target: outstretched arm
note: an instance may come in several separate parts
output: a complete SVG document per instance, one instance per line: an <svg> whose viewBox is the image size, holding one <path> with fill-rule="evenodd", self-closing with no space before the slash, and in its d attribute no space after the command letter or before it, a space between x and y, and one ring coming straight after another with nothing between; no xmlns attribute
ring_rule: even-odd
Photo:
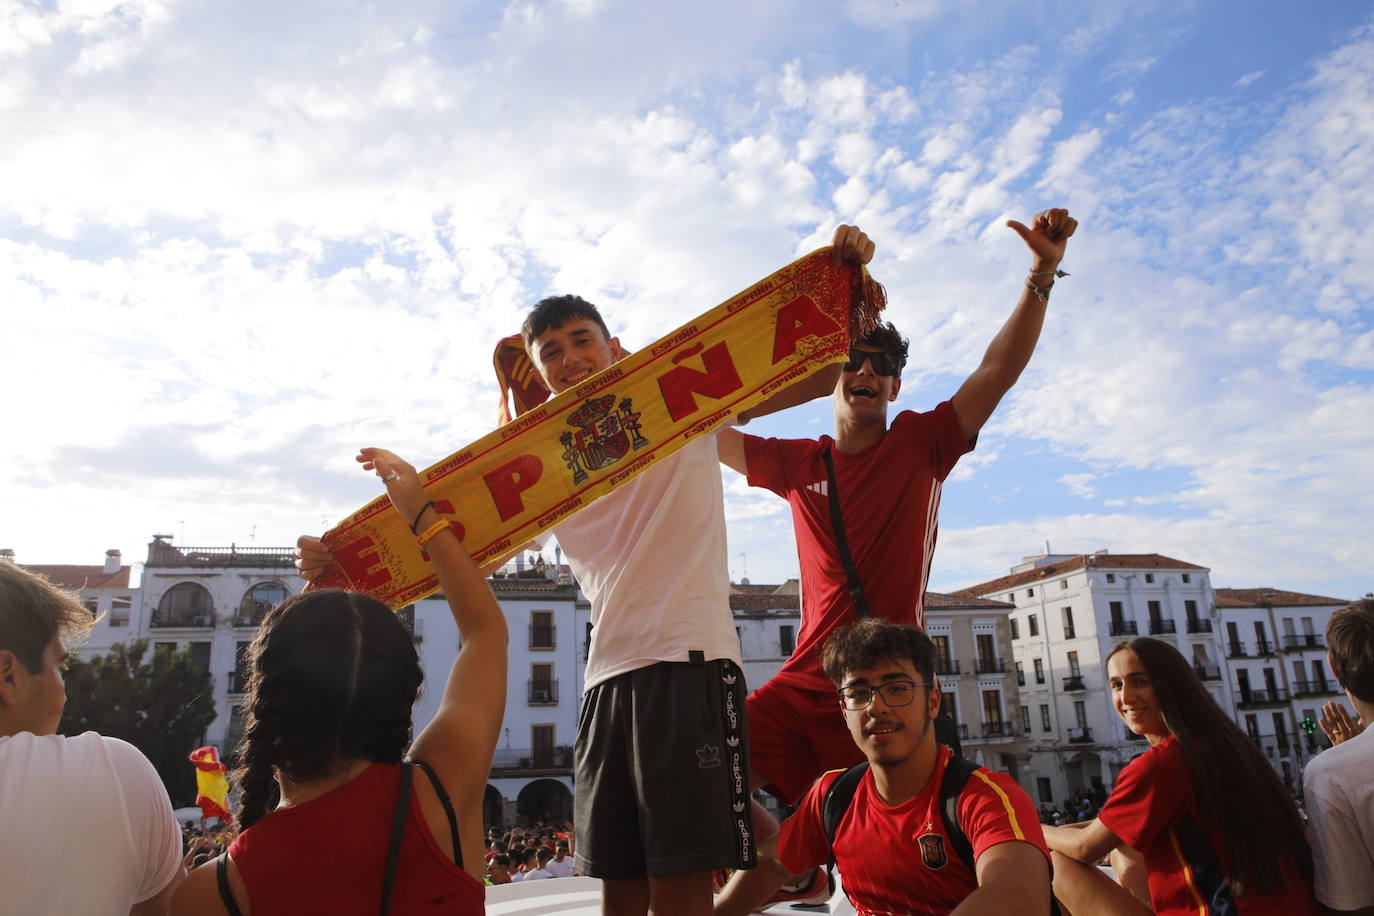
<svg viewBox="0 0 1374 916"><path fill-rule="evenodd" d="M1095 818L1078 824L1062 826L1042 825L1044 836L1049 849L1082 862L1091 863L1098 861L1112 851L1123 845L1122 840Z"/></svg>
<svg viewBox="0 0 1374 916"><path fill-rule="evenodd" d="M1038 341L1047 304L1035 291L1028 288L1022 291L1014 311L989 346L980 365L955 394L952 403L965 438L971 440L977 435L1007 391L1013 386L1028 363ZM1054 274L1063 258L1068 239L1077 228L1077 222L1064 209L1050 209L1036 215L1030 228L1014 220L1006 224L1019 234L1033 254L1028 282L1047 295L1054 281Z"/></svg>
<svg viewBox="0 0 1374 916"><path fill-rule="evenodd" d="M435 768L444 783L461 796L466 788L485 785L505 706L508 631L504 615L481 573L451 528L443 527L424 544L458 628L461 648L449 673L437 713L413 744L412 754ZM365 469L374 471L384 480L393 506L408 522L420 514L416 530L425 533L445 520L430 506L422 508L428 500L415 468L384 449L364 448L357 457Z"/></svg>

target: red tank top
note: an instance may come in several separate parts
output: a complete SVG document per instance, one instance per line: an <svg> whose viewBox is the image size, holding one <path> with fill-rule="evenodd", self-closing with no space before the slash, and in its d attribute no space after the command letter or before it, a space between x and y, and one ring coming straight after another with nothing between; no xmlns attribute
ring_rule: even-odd
<svg viewBox="0 0 1374 916"><path fill-rule="evenodd" d="M377 763L337 789L310 801L271 812L241 834L230 847L230 854L248 890L253 916L292 916L310 912L329 913L333 916L376 916L380 902L384 868L399 785L399 765ZM391 913L484 914L485 886L445 856L431 835L413 790L398 861ZM415 781L426 779L417 771Z"/></svg>

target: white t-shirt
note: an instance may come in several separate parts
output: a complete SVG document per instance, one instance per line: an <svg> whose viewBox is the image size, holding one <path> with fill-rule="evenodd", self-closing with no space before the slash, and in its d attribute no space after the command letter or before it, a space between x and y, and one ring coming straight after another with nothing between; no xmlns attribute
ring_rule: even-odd
<svg viewBox="0 0 1374 916"><path fill-rule="evenodd" d="M1353 910L1374 905L1374 777L1374 727L1368 727L1362 734L1322 752L1307 765L1304 775L1305 806L1312 832L1316 895L1323 904L1334 909Z"/></svg>
<svg viewBox="0 0 1374 916"><path fill-rule="evenodd" d="M154 767L136 748L121 740L89 732L73 737L36 735L26 732L0 738L0 916L58 913L68 916L127 916L131 906L159 894L180 872L181 834L165 790Z"/></svg>
<svg viewBox="0 0 1374 916"><path fill-rule="evenodd" d="M575 869L573 860L571 856L566 856L561 863L556 859L552 859L545 865L545 869L555 877L569 877L575 875Z"/></svg>
<svg viewBox="0 0 1374 916"><path fill-rule="evenodd" d="M541 868L537 868L525 873L522 880L526 881L544 879L550 879L554 877L548 870Z"/></svg>
<svg viewBox="0 0 1374 916"><path fill-rule="evenodd" d="M591 607L593 627L584 689L627 672L662 661L687 662L691 650L701 650L705 660L726 658L741 665L740 646L729 605L729 584L722 483L715 435L694 439L650 469L553 528Z"/></svg>

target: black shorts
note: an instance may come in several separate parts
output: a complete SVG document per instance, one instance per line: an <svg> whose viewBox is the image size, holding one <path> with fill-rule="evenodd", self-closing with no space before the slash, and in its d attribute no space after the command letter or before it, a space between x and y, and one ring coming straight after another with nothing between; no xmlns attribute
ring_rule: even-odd
<svg viewBox="0 0 1374 916"><path fill-rule="evenodd" d="M594 686L583 697L576 740L574 817L577 838L576 865L581 873L607 880L755 866L755 845L750 812L748 748L744 701L747 694L742 670L730 660L721 659L702 662L660 662L610 679Z"/></svg>

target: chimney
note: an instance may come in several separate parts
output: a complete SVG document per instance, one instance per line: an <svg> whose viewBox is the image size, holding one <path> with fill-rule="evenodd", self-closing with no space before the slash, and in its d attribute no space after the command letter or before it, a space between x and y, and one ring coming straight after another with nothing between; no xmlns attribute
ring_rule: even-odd
<svg viewBox="0 0 1374 916"><path fill-rule="evenodd" d="M106 575L112 575L119 572L121 565L121 561L122 555L120 550L116 549L111 549L106 551L106 556L103 571Z"/></svg>

